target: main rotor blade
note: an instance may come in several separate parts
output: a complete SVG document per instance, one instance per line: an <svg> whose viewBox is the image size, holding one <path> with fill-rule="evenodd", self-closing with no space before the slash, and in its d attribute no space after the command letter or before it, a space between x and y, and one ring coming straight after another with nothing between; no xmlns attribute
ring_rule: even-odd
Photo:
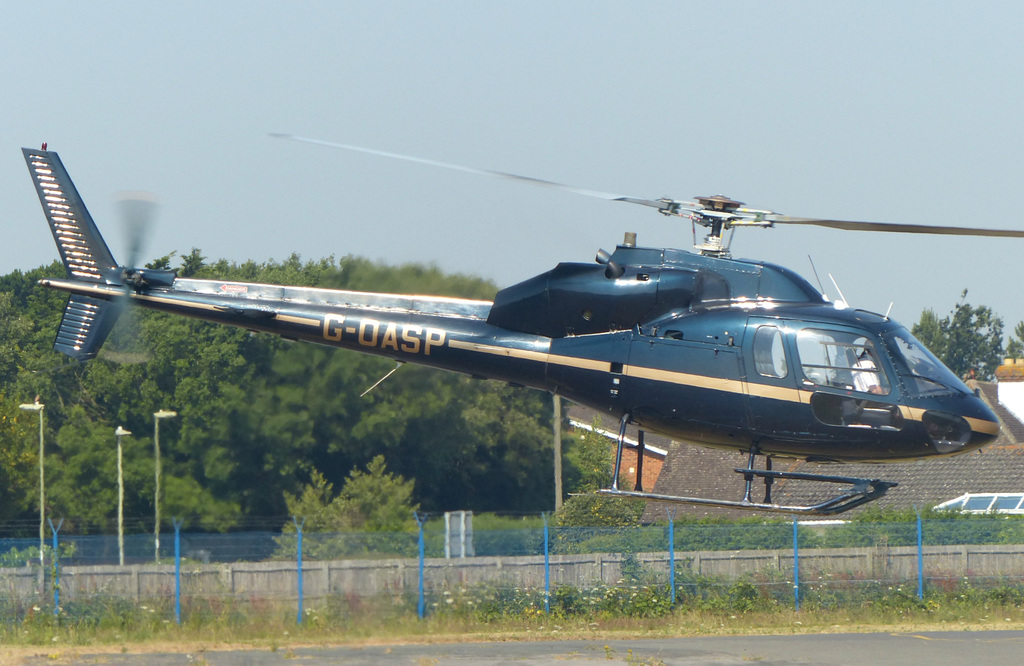
<svg viewBox="0 0 1024 666"><path fill-rule="evenodd" d="M678 203L691 206L693 202L668 202L627 196L581 188L552 181L499 171L480 169L433 160L347 144L332 142L280 133L270 133L272 137L342 149L448 169L485 176L519 181L529 184L568 192L580 195L611 201L622 201L667 210L671 204Z"/></svg>
<svg viewBox="0 0 1024 666"><path fill-rule="evenodd" d="M481 169L353 145L315 139L280 133L270 133L272 137L358 152L479 175L516 181L609 201L618 201L652 207L667 215L687 216L694 213L698 218L719 218L736 226L765 226L773 224L813 225L844 230L972 236L1024 238L1024 231L929 225L887 223L796 217L777 214L769 210L742 207L720 212L694 201L678 201L666 198L656 200L597 191L542 179L505 172ZM701 224L707 224L698 219Z"/></svg>
<svg viewBox="0 0 1024 666"><path fill-rule="evenodd" d="M847 230L904 233L912 233L965 236L1010 237L1020 238L1024 237L1024 230L993 229L928 225L905 224L839 220L785 216L769 216L765 218L773 223L782 224L810 225Z"/></svg>

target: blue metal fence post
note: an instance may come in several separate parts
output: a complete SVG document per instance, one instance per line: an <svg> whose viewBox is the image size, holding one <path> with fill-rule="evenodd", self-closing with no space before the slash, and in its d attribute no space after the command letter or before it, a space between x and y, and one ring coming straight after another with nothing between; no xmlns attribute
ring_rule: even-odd
<svg viewBox="0 0 1024 666"><path fill-rule="evenodd" d="M302 556L303 550L302 546L303 542L303 534L302 529L304 525L305 517L300 524L295 516L293 516L293 522L296 527L298 539L297 540L297 583L298 599L297 624L302 624L303 606L303 565Z"/></svg>
<svg viewBox="0 0 1024 666"><path fill-rule="evenodd" d="M799 568L798 526L797 518L794 515L793 522L793 554L794 562L793 569L795 610L800 611Z"/></svg>
<svg viewBox="0 0 1024 666"><path fill-rule="evenodd" d="M58 534L63 522L61 518L55 528L52 519L47 519L52 532L53 561L54 571L53 577L54 601L54 615L59 617L59 591L60 587L59 570L59 551Z"/></svg>
<svg viewBox="0 0 1024 666"><path fill-rule="evenodd" d="M424 536L424 524L426 521L426 514L422 515L414 511L414 517L418 525L419 532L418 541L418 617L423 620L425 612L424 577L425 545Z"/></svg>
<svg viewBox="0 0 1024 666"><path fill-rule="evenodd" d="M549 551L549 531L547 515L543 512L541 514L544 525L544 559L545 581L545 613L550 614L550 574Z"/></svg>
<svg viewBox="0 0 1024 666"><path fill-rule="evenodd" d="M916 521L917 525L917 552L918 586L918 598L923 601L923 551L922 522L920 513L915 504Z"/></svg>
<svg viewBox="0 0 1024 666"><path fill-rule="evenodd" d="M181 579L180 534L180 528L183 521L173 517L172 522L175 532L174 547L175 569L175 620L178 625L181 625Z"/></svg>
<svg viewBox="0 0 1024 666"><path fill-rule="evenodd" d="M669 559L668 563L669 569L669 603L670 607L674 607L675 599L675 564L674 541L674 512L670 509L666 507L666 511L669 520L668 533L668 545Z"/></svg>

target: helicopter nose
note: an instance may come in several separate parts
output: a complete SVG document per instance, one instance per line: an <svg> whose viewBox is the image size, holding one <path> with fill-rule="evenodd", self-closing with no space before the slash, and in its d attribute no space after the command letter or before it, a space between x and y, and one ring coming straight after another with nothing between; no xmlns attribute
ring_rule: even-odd
<svg viewBox="0 0 1024 666"><path fill-rule="evenodd" d="M998 436L1000 429L999 419L990 407L980 396L972 394L940 397L930 405L931 409L918 412L923 431L930 447L937 454L953 454L963 451L977 449L989 443Z"/></svg>

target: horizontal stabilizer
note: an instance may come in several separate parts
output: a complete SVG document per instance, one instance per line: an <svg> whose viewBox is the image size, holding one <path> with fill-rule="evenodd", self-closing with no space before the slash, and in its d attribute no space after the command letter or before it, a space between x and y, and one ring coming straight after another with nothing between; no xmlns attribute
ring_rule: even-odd
<svg viewBox="0 0 1024 666"><path fill-rule="evenodd" d="M47 219L69 278L96 281L104 281L116 267L116 263L56 152L23 148L23 153Z"/></svg>
<svg viewBox="0 0 1024 666"><path fill-rule="evenodd" d="M54 349L80 361L88 360L94 358L116 322L120 310L119 303L79 294L72 294L67 302L54 344Z"/></svg>

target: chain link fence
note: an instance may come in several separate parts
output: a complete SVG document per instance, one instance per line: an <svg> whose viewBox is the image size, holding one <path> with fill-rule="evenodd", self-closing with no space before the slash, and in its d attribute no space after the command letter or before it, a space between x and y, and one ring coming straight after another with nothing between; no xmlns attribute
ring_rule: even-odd
<svg viewBox="0 0 1024 666"><path fill-rule="evenodd" d="M128 604L162 613L176 621L214 605L238 607L271 604L294 607L298 621L327 607L341 613L463 613L477 616L606 613L640 616L662 614L678 606L737 611L782 608L856 606L866 604L927 604L929 595L997 594L1006 601L1024 603L1024 519L985 517L894 523L799 524L795 522L714 525L690 524L619 528L544 527L507 530L477 530L454 544L444 529L424 525L418 533L311 533L295 532L191 533L184 528L162 536L157 554L153 534L117 536L61 534L55 527L39 561L39 539L0 539L0 620L15 621L33 612L82 616L108 605Z"/></svg>

